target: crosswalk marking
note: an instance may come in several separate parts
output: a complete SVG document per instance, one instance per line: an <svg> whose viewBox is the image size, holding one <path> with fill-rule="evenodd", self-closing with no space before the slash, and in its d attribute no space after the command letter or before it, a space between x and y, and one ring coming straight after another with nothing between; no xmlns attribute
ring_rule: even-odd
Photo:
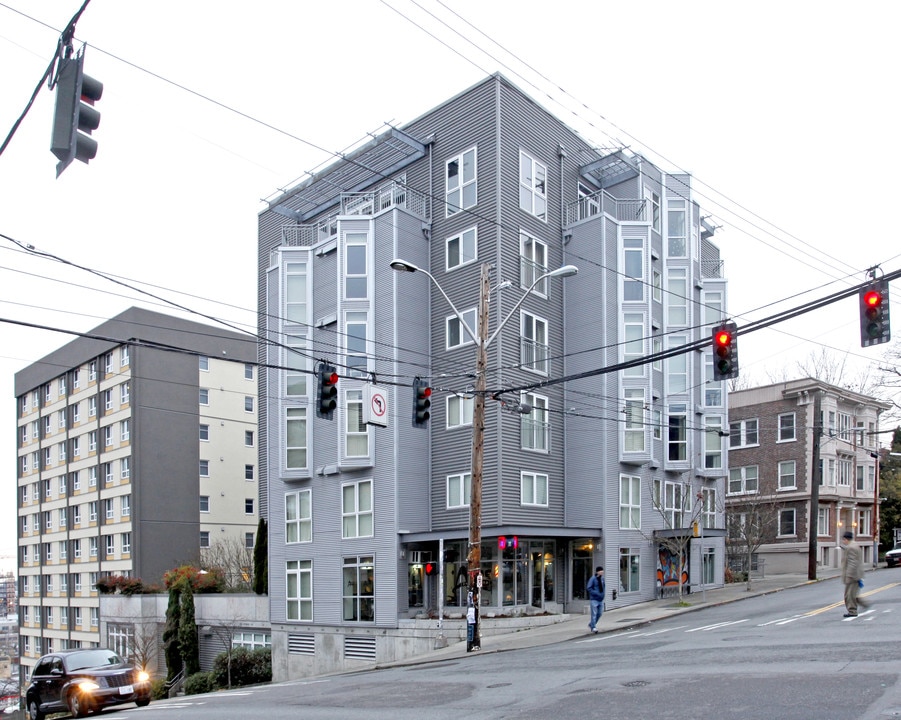
<svg viewBox="0 0 901 720"><path fill-rule="evenodd" d="M686 630L687 634L689 632L704 631L704 632L716 629L723 627L740 624L749 621L746 619L735 621L730 621L717 623L710 625L692 629Z"/></svg>

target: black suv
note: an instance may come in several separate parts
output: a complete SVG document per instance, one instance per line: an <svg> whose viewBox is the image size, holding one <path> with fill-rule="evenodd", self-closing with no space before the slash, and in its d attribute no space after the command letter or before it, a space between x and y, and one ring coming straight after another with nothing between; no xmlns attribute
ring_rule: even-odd
<svg viewBox="0 0 901 720"><path fill-rule="evenodd" d="M109 706L134 702L139 706L147 706L151 699L151 688L148 674L131 666L117 654L109 649L92 648L68 650L49 654L40 658L33 671L26 693L26 705L31 720L43 720L46 714L67 711L75 718L82 718L90 712Z"/></svg>

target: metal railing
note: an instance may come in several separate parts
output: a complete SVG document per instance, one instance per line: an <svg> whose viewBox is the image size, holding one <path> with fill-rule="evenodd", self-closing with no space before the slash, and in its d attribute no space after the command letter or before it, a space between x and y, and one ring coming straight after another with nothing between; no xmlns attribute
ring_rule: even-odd
<svg viewBox="0 0 901 720"><path fill-rule="evenodd" d="M591 195L580 198L566 206L565 217L565 226L569 226L585 220L599 214L609 214L618 221L650 221L647 201L643 199L617 199L603 189Z"/></svg>

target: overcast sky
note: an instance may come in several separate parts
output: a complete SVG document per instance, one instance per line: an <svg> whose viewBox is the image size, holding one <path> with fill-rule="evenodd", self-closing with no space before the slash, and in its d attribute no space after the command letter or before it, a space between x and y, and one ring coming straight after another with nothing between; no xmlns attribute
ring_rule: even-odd
<svg viewBox="0 0 901 720"><path fill-rule="evenodd" d="M86 73L104 82L98 155L88 166L75 161L58 180L49 144L54 97L45 84L0 161L0 232L45 253L108 274L197 311L253 328L256 297L256 217L267 199L388 124L404 124L497 70L598 147L631 147L667 171L691 171L703 211L713 217L729 283L729 312L740 325L864 281L866 268L879 264L886 273L901 268L901 247L893 221L901 166L897 88L901 2L770 2L626 2L558 0L554 3L470 0L345 0L341 3L216 0L92 0L77 26L76 40L87 43ZM0 385L7 409L0 433L0 556L13 556L16 542L14 373L71 339L69 335L17 326L8 320L84 332L134 304L179 315L173 308L72 266L26 253L0 238ZM740 340L741 378L761 385L775 376L796 376L796 363L824 347L859 370L876 363L885 349L859 347L857 303L851 299ZM83 0L0 0L0 136L11 129L53 56L59 33ZM15 566L11 557L0 559L0 568Z"/></svg>

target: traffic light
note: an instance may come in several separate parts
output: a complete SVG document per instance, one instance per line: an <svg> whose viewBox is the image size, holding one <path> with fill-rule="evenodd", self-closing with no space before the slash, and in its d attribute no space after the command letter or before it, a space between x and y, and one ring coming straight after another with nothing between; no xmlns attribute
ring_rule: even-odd
<svg viewBox="0 0 901 720"><path fill-rule="evenodd" d="M714 354L713 363L713 370L714 380L718 381L738 377L737 325L729 320L714 328L712 334Z"/></svg>
<svg viewBox="0 0 901 720"><path fill-rule="evenodd" d="M424 569L425 575L430 576L437 574L438 570L437 563L433 562L427 562L423 565Z"/></svg>
<svg viewBox="0 0 901 720"><path fill-rule="evenodd" d="M100 113L91 106L102 97L103 83L83 73L84 55L80 54L73 58L60 58L58 68L56 84L56 102L53 123L51 143L51 151L58 159L57 178L74 159L87 163L96 156L98 143L88 135L100 124Z"/></svg>
<svg viewBox="0 0 901 720"><path fill-rule="evenodd" d="M334 367L328 364L322 363L319 368L318 400L317 415L322 418L331 419L334 411L337 405L337 384L339 377Z"/></svg>
<svg viewBox="0 0 901 720"><path fill-rule="evenodd" d="M430 418L430 407L431 403L430 398L432 391L427 382L417 377L413 381L413 427L426 426Z"/></svg>
<svg viewBox="0 0 901 720"><path fill-rule="evenodd" d="M878 280L871 283L859 291L860 305L860 316L861 346L865 347L890 341L889 300L889 284L884 280Z"/></svg>

